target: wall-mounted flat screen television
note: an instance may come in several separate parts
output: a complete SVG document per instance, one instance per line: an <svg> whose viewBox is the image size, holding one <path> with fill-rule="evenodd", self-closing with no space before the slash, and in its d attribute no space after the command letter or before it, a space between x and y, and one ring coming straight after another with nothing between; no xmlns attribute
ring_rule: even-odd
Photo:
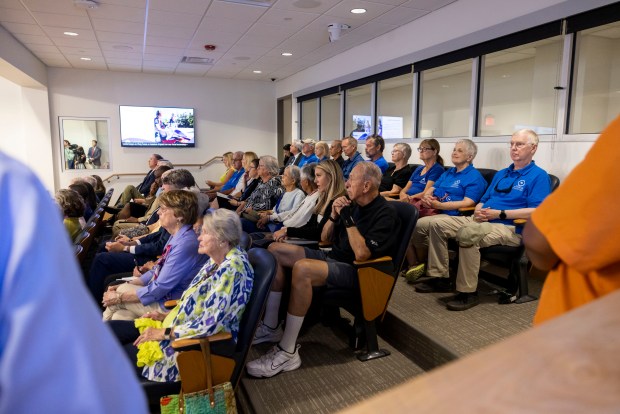
<svg viewBox="0 0 620 414"><path fill-rule="evenodd" d="M194 108L160 107L130 106L120 106L121 147L195 147L194 124Z"/></svg>

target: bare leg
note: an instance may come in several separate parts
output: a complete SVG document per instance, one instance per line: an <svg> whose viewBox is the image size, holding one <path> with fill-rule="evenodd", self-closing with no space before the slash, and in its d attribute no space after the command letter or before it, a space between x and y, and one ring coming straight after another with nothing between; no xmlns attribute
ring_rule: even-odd
<svg viewBox="0 0 620 414"><path fill-rule="evenodd" d="M291 294L288 312L295 316L305 316L310 306L312 299L312 288L325 285L328 274L328 266L326 262L321 260L307 259L301 259L296 262L293 267Z"/></svg>
<svg viewBox="0 0 620 414"><path fill-rule="evenodd" d="M285 268L293 268L293 265L298 261L305 258L304 247L283 243L276 243L271 244L268 249L274 256L276 259L276 276L271 289L272 291L281 292L286 284L285 276Z"/></svg>

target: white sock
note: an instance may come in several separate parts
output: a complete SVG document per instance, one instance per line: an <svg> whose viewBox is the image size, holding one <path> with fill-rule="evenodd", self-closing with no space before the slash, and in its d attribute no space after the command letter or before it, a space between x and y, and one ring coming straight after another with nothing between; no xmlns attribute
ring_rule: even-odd
<svg viewBox="0 0 620 414"><path fill-rule="evenodd" d="M296 341L303 323L305 317L291 315L290 313L287 313L286 324L286 328L284 332L283 336L279 344L280 348L290 353L294 353L295 349Z"/></svg>
<svg viewBox="0 0 620 414"><path fill-rule="evenodd" d="M282 292L275 292L271 291L268 295L265 312L263 320L263 324L270 328L275 329L278 325L278 319L279 309L281 301L282 296Z"/></svg>

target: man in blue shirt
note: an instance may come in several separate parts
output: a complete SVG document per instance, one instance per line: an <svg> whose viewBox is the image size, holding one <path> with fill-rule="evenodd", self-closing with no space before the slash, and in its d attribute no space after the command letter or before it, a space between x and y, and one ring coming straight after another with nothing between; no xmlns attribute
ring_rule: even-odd
<svg viewBox="0 0 620 414"><path fill-rule="evenodd" d="M353 169L359 162L363 162L364 160L360 153L357 150L357 146L358 144L356 139L351 137L345 137L342 141L342 147L344 154L349 158L342 165L343 174L345 181L348 179L350 174Z"/></svg>
<svg viewBox="0 0 620 414"><path fill-rule="evenodd" d="M319 161L318 157L314 154L314 150L316 142L312 139L306 139L301 142L303 143L301 159L297 165L300 169L303 165L310 163L318 163Z"/></svg>
<svg viewBox="0 0 620 414"><path fill-rule="evenodd" d="M382 174L386 174L385 173L389 166L387 160L383 156L383 152L385 148L385 143L383 138L379 135L375 134L366 140L366 149L365 147L366 156L369 157L370 161L374 163L380 168Z"/></svg>
<svg viewBox="0 0 620 414"><path fill-rule="evenodd" d="M448 309L456 311L469 309L479 303L477 292L478 275L480 264L480 248L495 245L519 246L521 242L521 235L516 233L513 223L513 219L527 219L534 210L550 192L550 181L547 172L537 166L532 159L537 149L539 140L537 134L531 130L520 130L513 134L510 144L510 155L513 162L509 167L498 172L475 208L473 217L449 216L432 221L429 230L429 251L427 275L435 278L425 284L428 289L423 289L424 292L451 291L448 276L448 253L447 240L458 236L459 246L459 261L456 285L457 294L446 305Z"/></svg>
<svg viewBox="0 0 620 414"><path fill-rule="evenodd" d="M217 192L225 194L229 194L233 192L240 178L244 175L245 171L243 167L243 160L244 154L242 151L238 151L233 154L233 164L232 166L235 171L227 181L223 185L221 184L212 189L207 192L210 200L214 199Z"/></svg>

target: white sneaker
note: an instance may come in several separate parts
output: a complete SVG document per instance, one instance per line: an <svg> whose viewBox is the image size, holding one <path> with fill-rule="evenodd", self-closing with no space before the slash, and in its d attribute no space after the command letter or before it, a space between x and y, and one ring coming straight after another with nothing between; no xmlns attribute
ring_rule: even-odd
<svg viewBox="0 0 620 414"><path fill-rule="evenodd" d="M248 374L254 377L271 377L283 371L291 371L299 368L301 364L301 360L298 351L301 345L297 344L294 353L289 353L280 348L279 345L275 345L269 352L258 359L248 362L246 366Z"/></svg>
<svg viewBox="0 0 620 414"><path fill-rule="evenodd" d="M270 328L261 321L256 331L252 344L254 345L266 342L276 343L280 341L283 335L283 331L281 322L275 329Z"/></svg>

